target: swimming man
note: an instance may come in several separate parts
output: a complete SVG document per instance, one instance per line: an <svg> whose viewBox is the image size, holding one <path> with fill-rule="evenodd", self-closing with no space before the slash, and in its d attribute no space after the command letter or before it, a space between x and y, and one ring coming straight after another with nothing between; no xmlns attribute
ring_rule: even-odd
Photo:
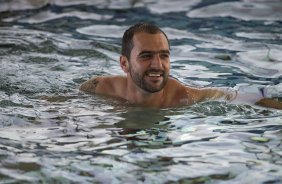
<svg viewBox="0 0 282 184"><path fill-rule="evenodd" d="M186 105L191 105L198 102L209 100L221 100L232 101L239 97L236 91L226 90L215 88L196 88L184 85L177 80L172 78L169 76L170 68L170 48L167 35L157 26L146 23L139 23L126 30L122 39L122 48L121 55L119 60L121 68L125 72L126 76L103 76L95 77L85 82L80 86L80 90L92 94L100 94L125 100L131 103L146 107L154 107L161 108L174 107ZM266 99L260 94L250 95L250 100L264 106L282 109L282 104L277 101L272 102L272 100Z"/></svg>

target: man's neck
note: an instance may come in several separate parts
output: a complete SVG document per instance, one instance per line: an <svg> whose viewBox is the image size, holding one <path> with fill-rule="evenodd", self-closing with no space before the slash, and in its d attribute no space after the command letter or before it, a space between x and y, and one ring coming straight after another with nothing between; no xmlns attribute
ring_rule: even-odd
<svg viewBox="0 0 282 184"><path fill-rule="evenodd" d="M141 89L132 81L127 81L126 94L125 98L131 103L136 104L143 105L141 106L156 107L161 107L164 101L164 89L163 89L158 92L153 93L147 92Z"/></svg>

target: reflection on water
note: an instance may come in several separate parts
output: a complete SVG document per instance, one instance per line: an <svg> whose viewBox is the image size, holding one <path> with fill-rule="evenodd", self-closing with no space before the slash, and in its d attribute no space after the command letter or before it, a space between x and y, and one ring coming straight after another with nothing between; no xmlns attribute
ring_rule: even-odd
<svg viewBox="0 0 282 184"><path fill-rule="evenodd" d="M157 183L282 183L281 154L282 126L281 111L264 108L248 104L227 104L223 102L206 102L187 107L172 109L145 109L98 96L91 96L78 92L78 85L93 76L123 74L117 62L120 50L120 38L127 27L139 21L147 21L159 24L171 40L172 55L171 62L171 75L186 84L199 86L238 87L245 86L246 91L261 86L266 86L270 97L281 97L282 48L281 41L281 0L208 1L204 0L183 1L156 0L107 1L43 0L39 1L23 0L3 0L0 7L0 172L0 183Z"/></svg>
<svg viewBox="0 0 282 184"><path fill-rule="evenodd" d="M208 6L203 7L192 11L187 12L187 16L192 17L211 17L224 16L222 17L230 16L238 19L249 20L254 20L281 21L282 17L282 4L280 0L272 1L267 1L261 0L263 1L251 0L244 0L240 2L230 2L220 3Z"/></svg>

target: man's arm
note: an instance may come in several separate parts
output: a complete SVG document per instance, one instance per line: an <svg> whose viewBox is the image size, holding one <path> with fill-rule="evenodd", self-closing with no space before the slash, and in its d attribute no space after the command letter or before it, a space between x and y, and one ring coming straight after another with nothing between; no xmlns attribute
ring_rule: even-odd
<svg viewBox="0 0 282 184"><path fill-rule="evenodd" d="M238 91L225 88L187 88L187 92L188 94L192 99L193 103L202 102L202 101L217 100L231 101L235 99L237 96L237 92Z"/></svg>
<svg viewBox="0 0 282 184"><path fill-rule="evenodd" d="M278 109L282 109L282 102L277 99L276 97L280 96L280 91L279 85L274 86L261 87L253 86L245 86L239 87L238 92L238 96L236 99L236 101L245 102L265 107L273 108Z"/></svg>
<svg viewBox="0 0 282 184"><path fill-rule="evenodd" d="M282 102L280 102L277 100L269 98L262 98L262 99L256 102L255 104L260 106L273 108L282 110Z"/></svg>
<svg viewBox="0 0 282 184"><path fill-rule="evenodd" d="M210 88L200 89L197 93L195 100L195 104L197 102L212 100L225 100L223 101L246 103L253 104L265 107L278 109L282 109L282 102L279 101L273 98L267 98L263 96L266 94L262 94L259 88L256 90L250 88L249 90L239 88L238 90L228 89L224 89Z"/></svg>

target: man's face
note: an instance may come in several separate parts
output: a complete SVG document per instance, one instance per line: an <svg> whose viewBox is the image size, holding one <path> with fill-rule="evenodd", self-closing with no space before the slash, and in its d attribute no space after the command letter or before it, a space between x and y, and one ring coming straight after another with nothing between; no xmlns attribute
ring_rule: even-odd
<svg viewBox="0 0 282 184"><path fill-rule="evenodd" d="M135 84L145 91L152 93L157 92L163 89L168 79L170 66L170 58L169 45L167 40L163 33L158 33L154 34L144 33L136 33L133 38L133 44L134 46L131 52L129 64L129 70L131 77Z"/></svg>

